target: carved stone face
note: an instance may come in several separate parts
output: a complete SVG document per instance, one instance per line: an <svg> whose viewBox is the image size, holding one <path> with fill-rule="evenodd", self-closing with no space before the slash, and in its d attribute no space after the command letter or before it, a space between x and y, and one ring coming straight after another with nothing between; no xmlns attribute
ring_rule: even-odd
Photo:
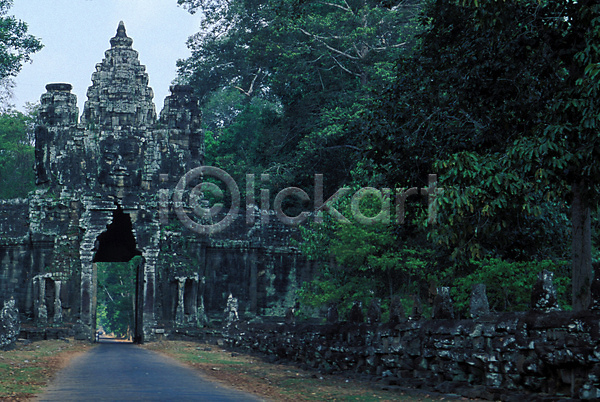
<svg viewBox="0 0 600 402"><path fill-rule="evenodd" d="M138 187L141 183L141 173L143 165L143 161L141 148L136 137L129 137L117 139L111 136L100 142L100 150L102 154L100 164L99 183L107 186L116 187Z"/></svg>

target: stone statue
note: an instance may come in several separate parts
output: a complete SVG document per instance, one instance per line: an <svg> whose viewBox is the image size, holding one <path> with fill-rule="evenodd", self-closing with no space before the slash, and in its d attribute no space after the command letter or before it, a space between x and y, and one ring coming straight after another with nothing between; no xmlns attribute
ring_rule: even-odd
<svg viewBox="0 0 600 402"><path fill-rule="evenodd" d="M389 316L389 323L396 324L401 322L405 317L404 309L400 297L395 294L390 301Z"/></svg>
<svg viewBox="0 0 600 402"><path fill-rule="evenodd" d="M295 324L296 320L297 305L293 306L295 307L291 307L287 308L285 315L285 320L286 324L291 324L289 325Z"/></svg>
<svg viewBox="0 0 600 402"><path fill-rule="evenodd" d="M367 313L367 323L371 324L375 324L381 322L381 312L380 301L378 298L375 298L371 299Z"/></svg>
<svg viewBox="0 0 600 402"><path fill-rule="evenodd" d="M339 319L339 316L338 307L337 303L333 303L329 305L327 312L327 322L330 323L338 323Z"/></svg>
<svg viewBox="0 0 600 402"><path fill-rule="evenodd" d="M413 304L411 316L410 318L413 319L417 320L421 318L423 313L423 311L422 304L420 298L417 294L413 294L412 296Z"/></svg>
<svg viewBox="0 0 600 402"><path fill-rule="evenodd" d="M470 301L470 314L472 318L479 318L487 314L490 312L488 299L486 293L486 285L482 283L478 284L474 284L472 288L471 296Z"/></svg>
<svg viewBox="0 0 600 402"><path fill-rule="evenodd" d="M348 319L349 322L354 323L363 323L364 321L364 317L362 309L362 302L358 301L355 301L349 312Z"/></svg>
<svg viewBox="0 0 600 402"><path fill-rule="evenodd" d="M531 297L531 307L535 310L539 310L547 312L560 310L558 303L556 290L553 283L553 273L544 269L538 276L537 280L533 287Z"/></svg>
<svg viewBox="0 0 600 402"><path fill-rule="evenodd" d="M440 287L437 289L437 293L434 299L433 308L433 319L454 319L454 310L453 305L450 294L450 287Z"/></svg>
<svg viewBox="0 0 600 402"><path fill-rule="evenodd" d="M227 300L227 305L225 311L225 316L226 326L228 327L235 322L239 320L238 310L239 308L238 303L238 299L233 297L231 293L230 293Z"/></svg>

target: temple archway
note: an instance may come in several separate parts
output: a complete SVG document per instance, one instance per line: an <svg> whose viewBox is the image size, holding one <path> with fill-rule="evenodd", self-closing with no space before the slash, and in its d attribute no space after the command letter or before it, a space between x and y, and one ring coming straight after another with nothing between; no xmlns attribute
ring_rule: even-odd
<svg viewBox="0 0 600 402"><path fill-rule="evenodd" d="M105 300L104 293L99 294L98 292L106 292L112 302L117 303L109 292L106 285L103 281L110 279L110 275L117 275L117 269L110 273L111 267L117 267L117 263L130 263L125 265L121 264L119 269L133 270L133 272L124 272L124 277L131 281L131 289L126 289L125 294L131 290L132 301L131 334L134 343L143 343L143 291L144 261L140 252L137 247L130 215L125 213L118 204L112 215L112 220L105 231L100 234L97 239L97 250L93 259L93 304L92 309L94 313L93 321L97 324L98 300ZM122 306L129 306L129 303L122 303ZM141 257L132 262L137 255Z"/></svg>

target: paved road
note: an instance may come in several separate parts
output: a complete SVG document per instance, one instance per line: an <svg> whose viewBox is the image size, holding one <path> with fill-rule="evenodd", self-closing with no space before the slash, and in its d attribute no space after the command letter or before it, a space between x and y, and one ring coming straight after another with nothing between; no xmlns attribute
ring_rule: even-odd
<svg viewBox="0 0 600 402"><path fill-rule="evenodd" d="M131 344L121 343L101 343L96 347L74 359L71 364L60 372L56 379L38 399L42 401L130 401L134 400L187 401L255 401L259 400L251 395L222 387L205 379L193 370L171 359Z"/></svg>

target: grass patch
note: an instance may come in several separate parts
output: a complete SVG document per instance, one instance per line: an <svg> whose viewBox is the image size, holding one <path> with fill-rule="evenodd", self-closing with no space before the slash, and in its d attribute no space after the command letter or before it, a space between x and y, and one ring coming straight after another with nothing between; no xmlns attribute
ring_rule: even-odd
<svg viewBox="0 0 600 402"><path fill-rule="evenodd" d="M11 351L0 351L0 398L18 400L30 398L42 391L56 372L66 365L71 358L84 351L88 350L91 346L88 342L77 341L71 340L67 341L63 340L53 340L39 341L28 344L19 344Z"/></svg>
<svg viewBox="0 0 600 402"><path fill-rule="evenodd" d="M269 363L256 356L228 351L218 346L184 341L165 341L143 344L144 348L163 353L195 368L201 371L205 376L229 386L272 400L283 401L427 401L438 401L445 398L435 398L427 396L419 397L411 396L399 391L387 391L374 389L366 382L333 375L321 375L316 372L302 370L293 365Z"/></svg>

